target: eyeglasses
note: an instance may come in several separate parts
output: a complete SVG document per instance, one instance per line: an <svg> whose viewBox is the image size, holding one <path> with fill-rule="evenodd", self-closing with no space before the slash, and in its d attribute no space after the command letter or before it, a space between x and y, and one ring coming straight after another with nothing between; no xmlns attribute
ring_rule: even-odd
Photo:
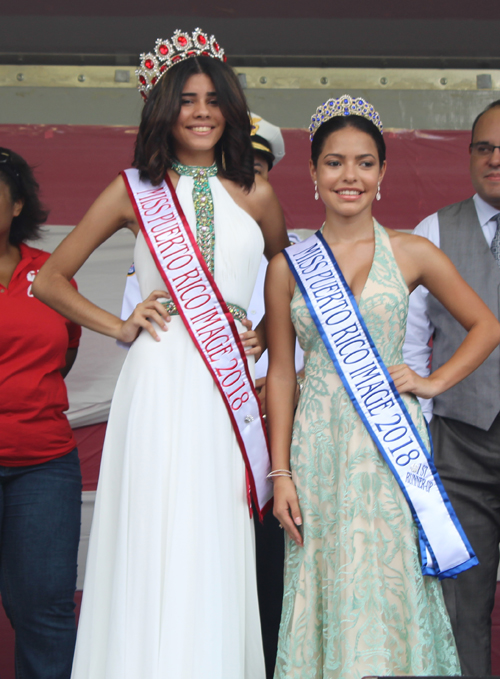
<svg viewBox="0 0 500 679"><path fill-rule="evenodd" d="M469 151L475 155L483 157L488 157L492 155L496 149L500 149L500 146L491 144L484 142L477 142L475 143L471 143L469 147Z"/></svg>

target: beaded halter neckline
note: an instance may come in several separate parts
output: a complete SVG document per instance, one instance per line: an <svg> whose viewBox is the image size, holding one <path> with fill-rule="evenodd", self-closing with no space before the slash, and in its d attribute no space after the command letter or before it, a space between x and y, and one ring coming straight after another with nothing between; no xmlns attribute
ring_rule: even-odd
<svg viewBox="0 0 500 679"><path fill-rule="evenodd" d="M192 194L196 220L196 238L199 249L212 275L214 275L215 264L214 260L215 244L214 209L212 194L208 178L217 176L218 168L216 163L208 167L186 166L175 160L172 164L172 169L181 176L188 176L194 178ZM228 303L228 307L234 318L241 320L246 317L246 311L237 305ZM174 303L170 300L165 306L171 315L178 313Z"/></svg>

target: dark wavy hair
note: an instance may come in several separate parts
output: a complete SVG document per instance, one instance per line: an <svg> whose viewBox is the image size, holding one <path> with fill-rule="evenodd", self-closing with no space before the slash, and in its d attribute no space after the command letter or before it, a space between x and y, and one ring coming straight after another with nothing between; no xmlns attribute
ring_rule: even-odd
<svg viewBox="0 0 500 679"><path fill-rule="evenodd" d="M39 185L34 177L33 170L21 156L7 148L0 148L0 180L9 188L12 202L23 201L23 207L20 214L13 218L9 234L9 242L15 246L27 240L34 240L41 237L41 225L46 222L49 213L43 206L38 195Z"/></svg>
<svg viewBox="0 0 500 679"><path fill-rule="evenodd" d="M163 180L167 170L175 159L172 129L178 118L181 107L181 96L186 82L192 75L205 74L213 81L219 106L226 123L223 134L215 148L215 158L219 173L226 178L249 190L254 183L253 150L251 145L249 113L245 97L237 77L228 65L215 58L199 56L186 59L170 68L152 90L144 106L135 148L133 164L140 172L141 178L150 180L153 185L159 185Z"/></svg>
<svg viewBox="0 0 500 679"><path fill-rule="evenodd" d="M374 140L377 150L380 165L381 167L386 158L386 148L384 139L382 134L373 122L361 116L355 115L339 116L334 117L322 124L316 132L311 143L311 159L315 167L322 152L327 138L334 132L347 127L352 127L366 133Z"/></svg>

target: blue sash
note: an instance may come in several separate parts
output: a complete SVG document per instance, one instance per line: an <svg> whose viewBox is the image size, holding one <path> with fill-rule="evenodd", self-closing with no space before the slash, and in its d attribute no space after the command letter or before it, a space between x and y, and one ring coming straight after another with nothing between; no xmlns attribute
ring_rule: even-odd
<svg viewBox="0 0 500 679"><path fill-rule="evenodd" d="M308 239L287 248L283 251L321 337L349 396L370 435L392 472L406 498L418 528L423 574L443 578L453 576L479 563L452 507L435 467L432 457L427 450L381 358L362 317L353 295L345 280L332 252L319 231Z"/></svg>

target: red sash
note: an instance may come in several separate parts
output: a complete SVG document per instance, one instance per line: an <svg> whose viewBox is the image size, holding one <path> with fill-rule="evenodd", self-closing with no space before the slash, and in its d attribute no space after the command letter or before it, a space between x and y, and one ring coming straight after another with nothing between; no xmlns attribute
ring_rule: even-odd
<svg viewBox="0 0 500 679"><path fill-rule="evenodd" d="M246 356L233 318L202 256L179 202L169 177L158 187L140 179L138 170L130 169L122 173L138 222L159 271L193 341L215 382L224 401L245 462L250 488L260 519L270 507L272 495L272 484L267 477L271 467L265 426L262 419L259 402L248 367Z"/></svg>

